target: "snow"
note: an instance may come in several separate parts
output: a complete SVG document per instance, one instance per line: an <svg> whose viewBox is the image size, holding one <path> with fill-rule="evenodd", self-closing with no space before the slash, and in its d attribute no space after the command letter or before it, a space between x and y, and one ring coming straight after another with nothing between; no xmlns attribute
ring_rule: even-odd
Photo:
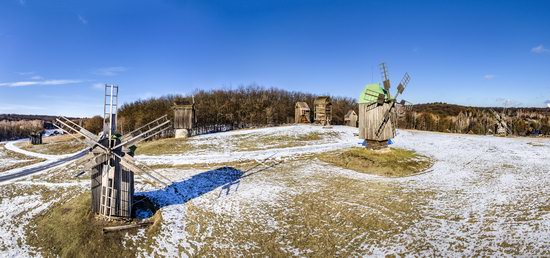
<svg viewBox="0 0 550 258"><path fill-rule="evenodd" d="M318 126L299 125L297 126L288 126L264 128L252 130L240 130L199 136L192 140L193 145L204 145L208 144L216 146L216 149L208 151L208 154L200 154L200 150L184 154L157 156L138 155L136 158L141 161L151 165L158 164L164 164L179 165L203 163L221 163L254 160L277 159L281 160L299 155L324 152L358 145L359 141L354 135L357 129L350 127L338 126L328 129ZM306 135L310 133L325 133L332 132L338 133L338 137L326 137L319 141L312 141L303 146L284 148L277 148L249 151L242 151L236 150L231 137L245 135L253 138L246 141L253 141L262 137L270 136L269 137Z"/></svg>
<svg viewBox="0 0 550 258"><path fill-rule="evenodd" d="M0 167L6 167L18 164L19 163L25 162L29 160L27 160L15 159L7 156L1 149L0 152ZM0 174L4 173L5 172L0 172Z"/></svg>
<svg viewBox="0 0 550 258"><path fill-rule="evenodd" d="M162 173L176 183L165 189L159 189L147 184L136 182L136 194L148 196L160 205L163 219L161 231L154 239L153 252L148 254L145 250L137 256L185 256L180 251L184 248L192 256L204 243L190 236L188 215L190 204L218 215L227 215L236 220L247 219L251 212L256 212L254 220L260 221L275 232L282 227L266 207L277 207L284 210L289 196L306 193L319 187L319 182L311 179L316 175L348 178L364 182L387 183L411 196L426 191L434 194L418 206L421 217L414 225L383 241L362 243L359 255L384 255L407 252L412 244L424 247L417 255L422 256L505 256L515 252L528 256L545 255L550 249L550 213L546 207L550 207L550 140L537 138L509 138L399 130L393 146L414 150L433 159L435 163L426 173L404 178L386 178L334 167L327 168L327 164L313 158L295 166L292 160L297 156L357 146L360 141L355 135L358 129L336 125L331 129L305 125L243 130L199 136L188 140L195 146L210 144L216 149L199 149L176 155L138 156L138 160L151 164L185 164L234 162L257 160L259 166L243 171L233 168L221 168L208 171L176 168L163 169ZM48 207L51 203L43 203L35 196L19 196L0 199L0 246L7 246L6 250L0 250L0 256L27 256L30 247L17 245L17 238L22 238L24 231L21 225L10 225L16 215L25 213L23 223ZM257 150L241 150L234 145L236 136L257 139L268 136L292 136L312 133L337 132L318 141L307 142L301 146L285 148L264 148ZM300 187L291 188L279 179L282 175L262 170L278 164L292 166L291 176ZM288 252L298 256L307 255L309 251L295 246L288 239L282 242ZM35 184L50 187L68 187L84 183L70 182L59 184L21 181L16 183L27 186ZM350 232L353 242L364 239L369 230ZM382 213L377 206L358 207ZM207 230L201 238L217 237ZM237 246L242 249L255 248L253 241L246 246ZM227 246L228 250L235 250L236 246ZM209 229L212 225L200 225ZM345 202L351 206L359 204Z"/></svg>
<svg viewBox="0 0 550 258"><path fill-rule="evenodd" d="M23 139L19 140L11 141L7 142L4 147L9 150L15 152L31 157L45 159L44 161L26 166L13 169L2 172L0 174L4 175L8 175L20 172L27 169L41 166L50 164L60 160L66 158L76 155L82 151L79 151L71 154L57 155L52 155L37 153L21 149L15 144L24 141L28 141L28 139ZM6 157L2 157L3 153L0 151L0 165L7 165L14 164L26 161L27 160L19 160L11 159ZM48 170L61 167L66 166L66 162L49 169ZM46 172L45 170L35 174L34 175Z"/></svg>
<svg viewBox="0 0 550 258"><path fill-rule="evenodd" d="M52 155L37 153L29 151L19 148L16 144L20 142L28 141L28 139L20 139L22 140L11 141L6 143L5 147L9 150L20 153L27 156L44 159L49 160L56 160L72 156L78 153L78 152L72 154L58 155Z"/></svg>

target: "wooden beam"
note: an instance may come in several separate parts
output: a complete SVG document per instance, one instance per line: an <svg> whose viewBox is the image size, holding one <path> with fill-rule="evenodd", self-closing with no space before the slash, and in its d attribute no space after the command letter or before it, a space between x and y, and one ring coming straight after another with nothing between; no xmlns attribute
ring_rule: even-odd
<svg viewBox="0 0 550 258"><path fill-rule="evenodd" d="M104 227L102 231L103 231L104 234L111 232L115 232L124 230L128 230L136 228L144 227L152 224L154 223L149 221L147 222L142 222L135 224L126 225L120 226Z"/></svg>

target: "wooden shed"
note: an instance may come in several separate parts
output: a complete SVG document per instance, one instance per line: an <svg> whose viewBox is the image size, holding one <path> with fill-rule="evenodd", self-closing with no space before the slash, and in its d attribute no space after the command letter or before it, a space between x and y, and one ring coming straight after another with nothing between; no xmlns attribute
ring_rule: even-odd
<svg viewBox="0 0 550 258"><path fill-rule="evenodd" d="M175 133L175 138L184 138L189 136L190 130L194 127L196 122L195 109L194 101L187 99L181 99L174 102L174 107L173 105L174 113L174 118L173 122Z"/></svg>
<svg viewBox="0 0 550 258"><path fill-rule="evenodd" d="M317 124L326 125L330 125L330 123L332 119L332 104L329 96L323 96L315 99L314 104L314 122Z"/></svg>
<svg viewBox="0 0 550 258"><path fill-rule="evenodd" d="M357 127L358 117L358 116L354 110L349 110L344 117L344 119L345 125L353 127Z"/></svg>
<svg viewBox="0 0 550 258"><path fill-rule="evenodd" d="M35 133L31 133L29 137L31 142L31 144L35 145L42 144L42 132L33 132Z"/></svg>
<svg viewBox="0 0 550 258"><path fill-rule="evenodd" d="M297 102L295 105L295 120L294 118L295 123L311 123L310 114L311 116L311 111L309 107L306 102Z"/></svg>

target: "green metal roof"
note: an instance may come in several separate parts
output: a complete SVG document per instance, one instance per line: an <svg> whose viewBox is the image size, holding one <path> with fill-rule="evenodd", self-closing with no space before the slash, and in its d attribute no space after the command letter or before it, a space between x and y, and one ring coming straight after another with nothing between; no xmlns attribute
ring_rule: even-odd
<svg viewBox="0 0 550 258"><path fill-rule="evenodd" d="M367 84L361 93L358 99L358 104L365 103L369 103L376 102L379 94L383 94L386 96L386 100L390 98L389 94L377 83L373 83L375 84Z"/></svg>

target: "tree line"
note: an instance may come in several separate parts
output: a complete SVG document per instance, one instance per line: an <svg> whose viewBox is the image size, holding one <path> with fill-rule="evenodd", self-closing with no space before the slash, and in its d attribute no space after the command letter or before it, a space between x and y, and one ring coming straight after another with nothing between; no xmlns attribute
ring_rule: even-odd
<svg viewBox="0 0 550 258"><path fill-rule="evenodd" d="M198 90L188 95L171 95L126 103L119 110L119 127L122 132L128 132L166 114L171 120L174 113L172 109L174 102L184 99L189 102L194 101L195 105L197 126L224 125L235 125L239 127L249 127L293 123L296 102L301 101L307 102L313 112L313 102L319 95L294 91L290 91L274 88L266 88L254 85L232 89ZM351 109L358 111L356 100L352 98L331 96L333 113L332 124L344 124L344 115Z"/></svg>
<svg viewBox="0 0 550 258"><path fill-rule="evenodd" d="M504 115L504 120L511 131L513 135L524 136L535 134L539 134L550 135L550 109L544 108L504 108L500 107L494 108L474 107L470 107L440 103L430 103L411 106L400 114L398 126L401 128L443 132L479 134L493 134L497 132L497 119L491 110Z"/></svg>
<svg viewBox="0 0 550 258"><path fill-rule="evenodd" d="M5 120L0 120L0 141L5 141L18 139L24 137L28 137L31 133L38 132L43 130L43 120L19 120L15 121Z"/></svg>

